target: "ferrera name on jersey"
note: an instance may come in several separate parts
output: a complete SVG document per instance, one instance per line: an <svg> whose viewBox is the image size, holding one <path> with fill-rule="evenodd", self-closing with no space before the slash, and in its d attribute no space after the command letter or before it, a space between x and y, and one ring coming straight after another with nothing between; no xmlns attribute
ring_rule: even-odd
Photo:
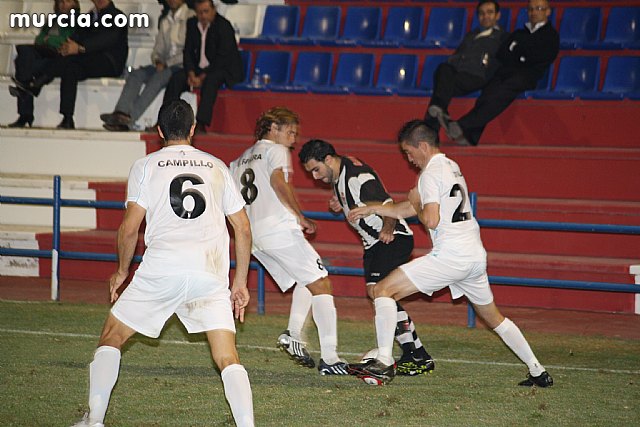
<svg viewBox="0 0 640 427"><path fill-rule="evenodd" d="M250 163L255 160L260 160L262 159L262 155L260 154L254 154L249 158L241 159L240 164L243 165Z"/></svg>
<svg viewBox="0 0 640 427"><path fill-rule="evenodd" d="M158 161L158 166L161 167L177 166L178 167L202 167L213 168L214 166L212 162L201 160L171 159L166 160L162 160Z"/></svg>

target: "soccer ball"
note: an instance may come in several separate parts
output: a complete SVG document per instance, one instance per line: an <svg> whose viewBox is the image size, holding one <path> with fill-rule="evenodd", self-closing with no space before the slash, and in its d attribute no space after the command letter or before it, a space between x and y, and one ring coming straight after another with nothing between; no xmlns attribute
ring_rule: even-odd
<svg viewBox="0 0 640 427"><path fill-rule="evenodd" d="M384 383L380 380L376 378L369 376L363 376L361 378L363 382L369 385L376 386L382 386L383 384Z"/></svg>
<svg viewBox="0 0 640 427"><path fill-rule="evenodd" d="M378 355L378 348L374 348L365 353L362 357L360 363L365 363L373 359L377 359Z"/></svg>

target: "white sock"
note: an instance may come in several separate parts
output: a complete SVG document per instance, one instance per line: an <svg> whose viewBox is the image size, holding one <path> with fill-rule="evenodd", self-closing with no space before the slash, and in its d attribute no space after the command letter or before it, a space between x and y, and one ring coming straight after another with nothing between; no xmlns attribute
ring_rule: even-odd
<svg viewBox="0 0 640 427"><path fill-rule="evenodd" d="M311 308L313 295L311 293L305 286L295 285L293 292L288 327L291 337L297 340L302 340L302 330Z"/></svg>
<svg viewBox="0 0 640 427"><path fill-rule="evenodd" d="M378 360L387 365L393 364L394 360L392 355L394 339L397 321L397 309L395 300L388 297L379 297L374 300L375 310L375 321L378 349Z"/></svg>
<svg viewBox="0 0 640 427"><path fill-rule="evenodd" d="M233 364L227 366L221 373L226 398L231 408L235 422L238 427L254 427L254 420L252 396L252 392L251 387L247 373L244 367L239 364Z"/></svg>
<svg viewBox="0 0 640 427"><path fill-rule="evenodd" d="M314 295L312 301L312 306L313 318L317 328L318 332L321 350L321 358L328 364L333 364L339 361L337 353L337 316L333 296L328 294Z"/></svg>
<svg viewBox="0 0 640 427"><path fill-rule="evenodd" d="M503 341L527 366L531 375L534 376L539 376L545 369L538 361L525 338L518 327L509 319L505 318L503 322L494 329Z"/></svg>
<svg viewBox="0 0 640 427"><path fill-rule="evenodd" d="M121 354L119 349L109 346L101 346L95 351L93 360L90 366L89 409L90 407L89 418L91 423L103 423L109 402L111 392L118 378Z"/></svg>

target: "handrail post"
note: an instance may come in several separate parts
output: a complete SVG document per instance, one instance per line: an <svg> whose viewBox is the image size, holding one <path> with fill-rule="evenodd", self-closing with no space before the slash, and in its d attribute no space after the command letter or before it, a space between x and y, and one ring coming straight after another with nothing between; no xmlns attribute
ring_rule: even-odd
<svg viewBox="0 0 640 427"><path fill-rule="evenodd" d="M257 269L258 277L258 285L257 283L258 291L258 307L257 307L259 315L265 315L265 270L263 266L259 264Z"/></svg>
<svg viewBox="0 0 640 427"><path fill-rule="evenodd" d="M476 315L473 306L470 301L467 301L467 328L476 328ZM472 213L474 218L476 218L477 212L477 193L473 192L470 195L470 202Z"/></svg>
<svg viewBox="0 0 640 427"><path fill-rule="evenodd" d="M60 237L60 221L61 199L61 176L55 175L53 181L53 225L52 248L51 271L51 300L60 301L59 267Z"/></svg>

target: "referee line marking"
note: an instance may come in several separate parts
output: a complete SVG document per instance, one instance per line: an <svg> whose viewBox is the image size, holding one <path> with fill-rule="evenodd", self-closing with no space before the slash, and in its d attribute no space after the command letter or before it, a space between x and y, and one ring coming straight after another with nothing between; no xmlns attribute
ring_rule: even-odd
<svg viewBox="0 0 640 427"><path fill-rule="evenodd" d="M100 336L88 334L40 331L0 328L0 333L11 334L33 335L59 337L63 337L93 339L97 340ZM640 370L628 370L580 367L553 365L545 365L545 367L560 370L602 373L623 374L640 375ZM497 362L493 362L472 360L441 358L436 358L435 361L440 362L494 366L507 366L520 367L523 363ZM238 344L237 348L279 352L279 348L273 347L250 345L246 345ZM196 342L160 339L162 343L178 345L204 345L206 341ZM344 352L339 353L346 356L352 356L359 357L364 353ZM310 351L313 353L320 353L315 351Z"/></svg>

